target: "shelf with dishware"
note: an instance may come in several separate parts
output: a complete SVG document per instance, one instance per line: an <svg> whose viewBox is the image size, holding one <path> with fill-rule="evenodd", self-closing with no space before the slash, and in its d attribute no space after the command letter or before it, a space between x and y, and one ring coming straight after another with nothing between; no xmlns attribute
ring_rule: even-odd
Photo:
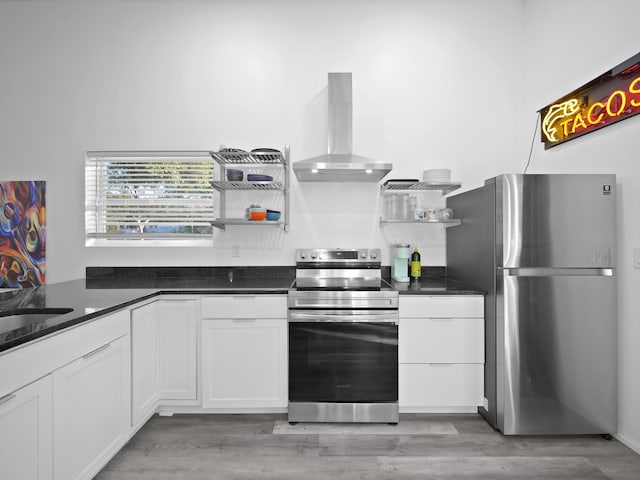
<svg viewBox="0 0 640 480"><path fill-rule="evenodd" d="M445 227L457 226L461 224L461 219L447 219L449 220L441 219L422 219L400 220L393 220L385 219L381 217L380 220L380 225L393 224L441 224Z"/></svg>
<svg viewBox="0 0 640 480"><path fill-rule="evenodd" d="M407 215L390 215L387 210L387 218L380 217L380 225L393 224L440 224L446 227L456 226L461 224L461 220L452 218L453 212L449 209L442 209L438 211L433 210L431 214L427 214L427 210L423 209L416 209L408 206L408 210ZM426 182L415 179L409 179L407 180L389 180L380 186L380 192L383 196L393 195L402 192L407 194L411 192L416 193L416 192L439 191L443 196L460 188L462 183L456 182ZM418 211L422 211L420 215L414 214ZM402 218L395 218L397 216Z"/></svg>
<svg viewBox="0 0 640 480"><path fill-rule="evenodd" d="M220 212L221 217L214 219L211 223L213 227L223 230L228 226L278 226L287 231L289 227L290 175L289 169L290 149L288 145L285 146L284 153L276 149L266 148L255 149L249 152L233 148L226 148L223 144L218 152L210 152L212 159L220 165L220 179L211 182L211 186L219 193ZM227 194L232 191L253 192L273 192L281 194L282 210L260 209L265 211L265 215L252 214L247 207L244 217L239 218L227 217ZM272 176L263 173L270 168L275 168L281 173L282 179L276 179ZM260 173L248 173L245 179L245 172L237 167L253 170L258 169Z"/></svg>
<svg viewBox="0 0 640 480"><path fill-rule="evenodd" d="M458 182L421 182L417 180L389 180L380 187L382 194L389 192L404 191L440 191L442 195L445 195L460 188L462 183Z"/></svg>

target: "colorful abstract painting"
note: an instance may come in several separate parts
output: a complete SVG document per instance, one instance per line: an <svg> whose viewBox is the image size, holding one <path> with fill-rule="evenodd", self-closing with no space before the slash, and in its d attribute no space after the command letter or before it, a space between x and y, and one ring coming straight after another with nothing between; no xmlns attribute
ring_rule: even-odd
<svg viewBox="0 0 640 480"><path fill-rule="evenodd" d="M0 181L0 288L24 288L44 285L46 265L45 258L46 234L46 224L45 181Z"/></svg>

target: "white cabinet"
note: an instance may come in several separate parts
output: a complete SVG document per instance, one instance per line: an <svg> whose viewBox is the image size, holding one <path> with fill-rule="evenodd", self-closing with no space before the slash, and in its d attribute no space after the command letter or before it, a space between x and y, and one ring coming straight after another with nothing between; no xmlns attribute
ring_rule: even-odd
<svg viewBox="0 0 640 480"><path fill-rule="evenodd" d="M167 300L163 299L158 301L158 351L159 355L158 368L159 398L163 400L196 400L197 394L197 300L187 300L175 299Z"/></svg>
<svg viewBox="0 0 640 480"><path fill-rule="evenodd" d="M158 302L154 302L131 310L131 360L132 374L131 424L135 427L144 422L151 416L156 409L159 397L158 348Z"/></svg>
<svg viewBox="0 0 640 480"><path fill-rule="evenodd" d="M202 355L203 407L239 412L248 411L284 411L288 403L287 386L287 337L286 296L280 295L257 296L247 295L206 297L202 298Z"/></svg>
<svg viewBox="0 0 640 480"><path fill-rule="evenodd" d="M161 299L132 310L131 317L132 347L132 415L131 424L136 428L142 425L155 411L160 401L165 405L171 405L171 400L197 400L197 301L192 299Z"/></svg>
<svg viewBox="0 0 640 480"><path fill-rule="evenodd" d="M449 412L474 411L483 403L484 325L484 298L480 296L401 296L399 310L399 401L402 412L436 411Z"/></svg>
<svg viewBox="0 0 640 480"><path fill-rule="evenodd" d="M52 382L50 374L31 384L0 398L0 465L2 478L17 480L52 480L53 457L52 442Z"/></svg>
<svg viewBox="0 0 640 480"><path fill-rule="evenodd" d="M131 381L129 336L125 335L115 339L107 339L98 347L53 373L53 425L54 479L59 480L91 479L124 444L129 436ZM129 312L125 311L98 320L102 322L112 322L125 321L128 328Z"/></svg>

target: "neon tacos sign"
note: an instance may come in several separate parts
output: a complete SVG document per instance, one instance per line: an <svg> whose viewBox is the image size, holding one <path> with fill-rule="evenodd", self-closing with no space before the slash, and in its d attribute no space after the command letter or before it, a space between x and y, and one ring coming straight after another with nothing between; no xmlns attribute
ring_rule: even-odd
<svg viewBox="0 0 640 480"><path fill-rule="evenodd" d="M545 143L546 149L633 116L640 113L640 53L555 102L540 110L541 118L541 141Z"/></svg>

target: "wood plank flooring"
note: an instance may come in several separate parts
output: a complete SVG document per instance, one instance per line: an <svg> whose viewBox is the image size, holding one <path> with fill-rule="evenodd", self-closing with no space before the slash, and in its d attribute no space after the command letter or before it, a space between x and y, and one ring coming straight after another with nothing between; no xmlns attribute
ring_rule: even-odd
<svg viewBox="0 0 640 480"><path fill-rule="evenodd" d="M608 441L598 436L504 436L494 431L479 415L469 414L444 415L404 414L399 419L405 433L371 432L354 425L352 430L339 425L335 433L302 428L300 434L289 431L284 434L274 427L286 420L286 415L176 415L172 417L154 416L101 472L95 480L213 480L284 479L288 480L425 479L441 480L473 479L488 480L519 479L640 480L640 456L616 440ZM436 424L433 429L423 428L424 422ZM441 432L442 425L453 426Z"/></svg>

